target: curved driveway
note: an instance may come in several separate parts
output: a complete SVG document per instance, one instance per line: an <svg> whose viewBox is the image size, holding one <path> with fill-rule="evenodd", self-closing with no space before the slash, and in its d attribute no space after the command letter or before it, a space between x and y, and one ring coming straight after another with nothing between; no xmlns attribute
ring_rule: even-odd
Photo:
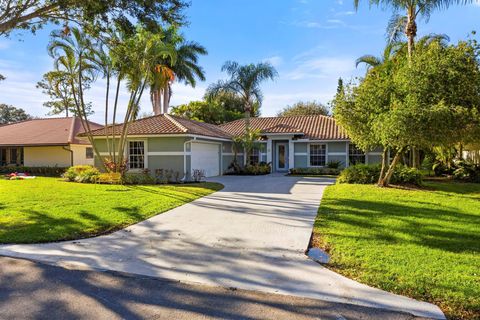
<svg viewBox="0 0 480 320"><path fill-rule="evenodd" d="M203 284L285 294L408 312L417 316L444 318L443 313L434 305L395 295L363 285L339 275L308 259L304 253L307 248L313 224L324 188L334 181L324 178L304 178L269 175L270 176L247 177L224 176L212 179L226 185L222 190L112 234L83 240L33 245L0 245L0 255L27 258L77 268L81 267L112 270Z"/></svg>

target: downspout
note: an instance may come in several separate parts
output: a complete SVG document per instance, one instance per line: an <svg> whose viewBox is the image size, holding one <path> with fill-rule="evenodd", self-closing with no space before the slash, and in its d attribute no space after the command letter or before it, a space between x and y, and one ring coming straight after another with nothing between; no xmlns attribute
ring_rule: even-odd
<svg viewBox="0 0 480 320"><path fill-rule="evenodd" d="M62 148L70 153L70 166L73 166L73 158L74 160L73 150L69 149L71 148L66 148L64 145Z"/></svg>

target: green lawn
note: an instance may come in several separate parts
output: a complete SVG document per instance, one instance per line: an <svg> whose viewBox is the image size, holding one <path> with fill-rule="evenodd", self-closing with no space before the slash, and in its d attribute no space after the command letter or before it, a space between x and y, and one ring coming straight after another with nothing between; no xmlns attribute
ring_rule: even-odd
<svg viewBox="0 0 480 320"><path fill-rule="evenodd" d="M58 178L37 178L37 179L18 181L0 180L0 243L31 243L83 238L117 230L211 193L222 188L222 184L206 183L170 186L161 185L143 186L99 185L74 183L62 181Z"/></svg>
<svg viewBox="0 0 480 320"><path fill-rule="evenodd" d="M314 245L326 249L332 256L330 268L348 277L363 283L389 291L437 304L450 319L480 319L480 185L455 183L427 182L425 190L405 190L392 188L384 189L368 185L336 185L328 187L324 195L315 224L314 233Z"/></svg>

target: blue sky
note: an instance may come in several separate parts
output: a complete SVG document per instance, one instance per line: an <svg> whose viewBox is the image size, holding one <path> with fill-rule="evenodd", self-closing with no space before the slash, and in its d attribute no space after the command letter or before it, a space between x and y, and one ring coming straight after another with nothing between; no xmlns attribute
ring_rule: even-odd
<svg viewBox="0 0 480 320"><path fill-rule="evenodd" d="M363 68L355 68L355 59L366 53L380 54L385 44L385 27L392 12L363 4L356 13L350 0L201 0L192 0L192 6L186 11L190 24L184 31L187 38L199 42L208 49L209 55L201 58L200 63L206 71L207 81L198 83L196 89L175 84L172 105L199 99L203 96L206 86L225 76L219 71L225 60L235 60L241 63L269 61L277 68L280 77L274 82L263 85L264 99L262 115L271 116L288 104L301 100L316 100L327 104L333 97L339 76L347 80L365 73ZM47 98L34 86L44 73L52 69L52 61L45 50L49 39L50 27L33 36L29 34L12 35L9 39L0 38L0 73L7 76L7 80L0 84L0 103L7 103L23 108L32 115L45 116L48 110L41 105ZM453 42L466 38L472 30L479 30L480 5L473 4L468 6L455 6L446 11L434 12L429 21L420 21L418 34L439 33L447 34ZM100 80L90 91L88 97L94 104L95 113L91 118L99 122L103 117L103 84ZM142 101L142 111L150 112L151 108L147 93ZM123 102L126 98L125 91L122 95Z"/></svg>

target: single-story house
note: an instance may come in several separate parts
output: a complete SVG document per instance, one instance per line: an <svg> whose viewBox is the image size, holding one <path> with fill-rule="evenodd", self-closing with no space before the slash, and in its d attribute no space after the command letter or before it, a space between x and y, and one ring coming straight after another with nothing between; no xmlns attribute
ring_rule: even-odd
<svg viewBox="0 0 480 320"><path fill-rule="evenodd" d="M76 117L33 119L0 126L0 166L16 166L39 167L45 166L54 167L68 167L73 165L88 164L94 165L93 151L90 144L86 141L77 137L77 135L84 132L80 119ZM102 126L96 123L90 122L91 130L102 128Z"/></svg>
<svg viewBox="0 0 480 320"><path fill-rule="evenodd" d="M207 177L220 175L225 172L233 159L232 138L242 134L245 129L245 121L242 119L218 126L186 119L168 114L163 114L137 120L129 125L126 153L129 170L136 171L147 169L152 173L159 169L169 169L189 177L195 169L204 170ZM259 147L250 155L250 159L244 159L244 153L237 153L239 163L247 163L264 162L271 163L273 172L285 172L294 167L323 167L332 161L338 161L343 168L353 163L381 163L381 151L377 150L365 154L351 143L344 130L340 128L332 117L314 115L310 116L273 117L250 118L252 128L260 131ZM92 131L97 147L102 157L108 156L108 151L104 128ZM122 132L123 124L107 127L109 137L114 133L118 136ZM100 159L96 159L96 165L100 165Z"/></svg>

